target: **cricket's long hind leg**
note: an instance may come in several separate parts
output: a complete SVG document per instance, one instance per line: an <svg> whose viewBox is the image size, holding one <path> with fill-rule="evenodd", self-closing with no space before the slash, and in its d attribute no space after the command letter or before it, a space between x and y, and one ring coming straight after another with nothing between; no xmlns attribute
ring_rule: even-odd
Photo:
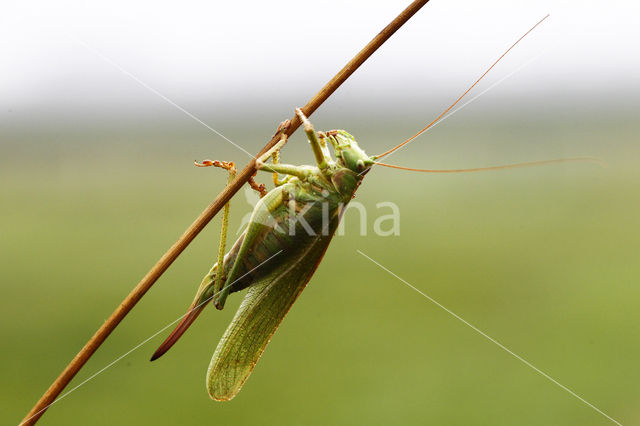
<svg viewBox="0 0 640 426"><path fill-rule="evenodd" d="M217 260L217 265L224 265L224 257L226 248L226 244L230 207L230 202L227 202L223 209L223 215L220 235L220 239ZM212 297L214 300L214 305L219 309L221 309L216 302L218 296L223 287L224 282L222 273L216 273L213 288L213 293ZM236 170L232 162L230 167L226 169L229 171L228 184L236 177ZM218 272L222 271L224 267L219 267Z"/></svg>
<svg viewBox="0 0 640 426"><path fill-rule="evenodd" d="M180 338L196 319L209 302L213 300L217 309L222 309L230 289L222 286L229 281L224 275L224 262L230 205L228 202L224 207L217 261L216 265L205 275L196 295L195 299L178 325L152 355L151 361L156 360L169 350ZM232 181L236 174L234 162L229 162L214 160L205 160L201 162L193 162L197 167L218 167L229 171L228 184ZM281 140L274 149L270 150L268 156L273 155L276 162L279 149L286 143L287 137L284 131L290 126L290 122L286 120L280 124L276 132L282 134ZM257 171L248 181L250 187L260 193L261 197L265 196L267 192L264 184L258 184L253 178ZM278 181L278 175L274 172L274 182Z"/></svg>
<svg viewBox="0 0 640 426"><path fill-rule="evenodd" d="M151 362L164 354L173 346L196 319L209 302L217 297L221 290L224 282L223 277L224 263L228 225L230 205L228 201L223 208L223 215L218 252L217 262L204 278L199 288L194 301L178 325L162 344L158 348L151 357ZM226 169L229 173L228 184L232 181L236 174L236 170L233 162L226 162L206 160L203 163L194 163L200 167L205 167L212 166ZM218 307L217 303L214 304Z"/></svg>
<svg viewBox="0 0 640 426"><path fill-rule="evenodd" d="M232 162L221 161L215 160L205 160L201 162L194 161L194 164L198 167L210 167L210 166L222 168L228 170L231 176L228 183L230 183L236 173L235 164ZM258 184L254 179L256 172L249 179L247 183L249 184L251 188L259 193L261 198L267 193L266 186L263 184Z"/></svg>
<svg viewBox="0 0 640 426"><path fill-rule="evenodd" d="M222 274L222 282L231 283L228 279L228 271L235 262L237 258L238 251L243 241L245 236L241 235L240 237L227 253L223 262L215 264L207 273L203 278L195 297L187 312L174 330L160 346L153 355L152 361L158 358L170 349L191 325L202 311L214 298L219 296L221 292L214 292L215 283L218 278L218 274ZM219 264L223 266L218 267Z"/></svg>

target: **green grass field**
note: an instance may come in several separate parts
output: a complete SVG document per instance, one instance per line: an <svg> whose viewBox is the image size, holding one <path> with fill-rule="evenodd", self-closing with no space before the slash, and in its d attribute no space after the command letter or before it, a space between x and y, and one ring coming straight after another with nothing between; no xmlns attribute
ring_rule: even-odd
<svg viewBox="0 0 640 426"><path fill-rule="evenodd" d="M378 169L369 174L356 197L369 211L369 236L359 236L356 214L346 215L346 235L335 238L319 270L280 328L240 395L230 403L210 402L204 386L205 372L214 349L241 298L234 294L222 313L209 308L170 353L152 364L148 360L168 329L52 406L41 424L125 424L422 425L426 424L547 425L607 425L610 421L357 253L359 249L621 423L640 423L640 278L640 202L637 129L626 120L595 122L578 118L546 123L518 122L510 125L444 126L389 162L420 167L468 167L578 155L598 156L610 165L571 164L479 174L425 175ZM189 161L209 157L244 162L244 154L204 133L190 139L171 129L153 134L63 131L12 132L3 143L4 158L0 160L0 282L2 383L0 405L2 423L16 424L121 300L223 186L226 177L221 171L195 169ZM72 382L72 388L180 316L191 301L201 277L214 261L219 223L218 217L175 263ZM401 235L381 238L370 232L381 201L394 201L401 209ZM352 131L373 154L402 137L367 132L365 122ZM284 155L287 162L308 163L313 159L299 134ZM246 149L254 152L271 129L237 130L237 141L251 140ZM232 233L250 207L241 196L232 206Z"/></svg>

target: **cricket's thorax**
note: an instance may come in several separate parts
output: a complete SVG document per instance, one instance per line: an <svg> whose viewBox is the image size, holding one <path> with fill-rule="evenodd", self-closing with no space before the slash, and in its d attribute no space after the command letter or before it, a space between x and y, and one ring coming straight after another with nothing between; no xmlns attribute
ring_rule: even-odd
<svg viewBox="0 0 640 426"><path fill-rule="evenodd" d="M236 258L237 251L246 233L254 233L254 243L250 252L241 260L245 276L231 287L231 292L242 290L270 273L272 269L278 266L279 261L265 262L278 251L284 259L288 254L302 251L315 242L319 237L331 238L336 230L344 208L353 197L362 177L343 167L333 166L329 173L322 173L317 167L309 167L309 173L304 179L292 178L288 182L269 191L258 203L255 207L247 229L225 257L225 277Z"/></svg>

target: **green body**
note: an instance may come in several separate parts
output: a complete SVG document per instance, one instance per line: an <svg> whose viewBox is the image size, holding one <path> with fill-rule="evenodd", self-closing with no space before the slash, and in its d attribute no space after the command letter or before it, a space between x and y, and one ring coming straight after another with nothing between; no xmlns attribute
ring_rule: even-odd
<svg viewBox="0 0 640 426"><path fill-rule="evenodd" d="M275 180L277 186L266 194L255 207L247 228L224 257L221 277L218 276L219 262L205 276L191 307L180 324L158 350L152 359L161 355L177 340L210 300L221 310L228 294L248 288L247 294L214 353L207 375L207 386L210 396L216 400L229 400L239 392L280 323L308 282L319 264L336 230L345 207L353 197L361 181L373 162L358 146L354 138L346 132L337 130L317 135L305 116L299 111L318 166L298 166L263 163L284 145L286 138L257 161L257 169L288 175L283 181ZM327 141L333 146L336 161L330 156Z"/></svg>

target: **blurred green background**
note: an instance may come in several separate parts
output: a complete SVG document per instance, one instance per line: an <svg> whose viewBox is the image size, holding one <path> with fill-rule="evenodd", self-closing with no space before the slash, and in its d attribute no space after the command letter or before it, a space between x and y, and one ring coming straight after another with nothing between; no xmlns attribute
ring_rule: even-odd
<svg viewBox="0 0 640 426"><path fill-rule="evenodd" d="M504 114L497 119L473 115L449 120L394 159L397 164L432 167L465 167L575 155L592 155L607 161L608 167L576 163L488 173L449 175L414 174L379 168L368 175L356 198L369 209L368 236L360 236L357 216L352 211L346 215L346 235L335 238L319 270L280 328L239 397L229 403L213 403L207 396L203 381L210 356L241 298L233 297L224 312L208 309L173 350L156 363L147 361L166 331L103 372L51 408L42 424L570 424L608 424L606 419L355 252L358 248L622 423L631 424L639 420L638 389L640 267L637 256L640 248L636 125L624 115L533 121ZM4 422L17 422L132 287L222 187L227 177L219 170L193 168L191 159L206 157L245 160L245 155L197 130L158 128L146 131L110 128L87 131L48 128L44 133L18 132L8 137L1 166L1 313L3 383L0 396ZM215 219L168 271L73 381L75 386L172 321L188 306L201 277L215 258L219 220ZM376 120L376 126L353 118L350 130L374 153L408 133L403 122ZM401 235L381 238L372 232L372 222L383 212L374 205L389 200L401 207ZM239 126L225 131L252 151L262 144L272 127ZM301 135L296 134L283 156L291 163L308 163L312 157ZM250 208L242 192L232 206L232 231ZM338 119L319 112L315 121L320 129ZM29 143L47 137L49 144L34 149Z"/></svg>
<svg viewBox="0 0 640 426"><path fill-rule="evenodd" d="M356 194L368 212L367 235L362 236L356 211L347 212L345 236L335 237L320 268L281 326L240 395L230 403L210 402L204 386L208 361L242 297L233 295L222 313L209 308L170 353L152 364L147 360L169 331L164 331L93 378L98 372L181 316L216 255L220 217L208 226L113 333L67 389L87 382L50 408L41 425L215 424L222 425L606 425L612 422L356 252L362 251L624 425L640 423L640 259L639 76L637 4L633 2L454 0L429 3L311 117L317 129L344 128L355 135L369 154L379 153L409 137L449 105L510 44L548 11L553 16L511 52L469 96L483 96L387 160L391 163L420 168L460 168L578 156L596 156L608 164L573 163L473 174L418 174L376 167ZM224 185L227 175L219 170L193 168L192 160L210 158L246 163L246 155L153 93L157 91L252 153L259 150L280 122L311 97L340 67L409 2L351 0L247 2L188 2L184 4L116 0L106 3L68 0L61 2L12 2L0 17L0 387L0 424L17 424L99 326ZM375 206L388 200L400 208L400 236L381 237L372 232L375 219L389 211ZM314 158L298 132L283 151L283 162L308 165ZM251 206L242 191L232 203L232 235Z"/></svg>

